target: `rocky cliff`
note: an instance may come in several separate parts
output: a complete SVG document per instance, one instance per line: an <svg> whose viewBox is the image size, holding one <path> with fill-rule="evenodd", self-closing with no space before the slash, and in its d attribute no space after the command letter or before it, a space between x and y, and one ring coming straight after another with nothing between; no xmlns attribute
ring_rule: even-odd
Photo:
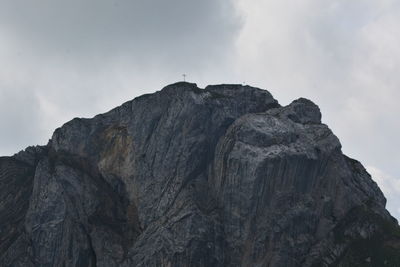
<svg viewBox="0 0 400 267"><path fill-rule="evenodd" d="M200 89L192 83L176 83L168 86L155 94L144 95L91 119L74 119L55 131L47 146L31 147L11 157L0 157L0 266L275 266L400 266L400 227L385 209L386 200L376 184L360 163L342 154L340 142L327 126L321 123L321 115L318 107L307 99L298 99L283 108L267 91L247 86L235 85L217 85Z"/></svg>

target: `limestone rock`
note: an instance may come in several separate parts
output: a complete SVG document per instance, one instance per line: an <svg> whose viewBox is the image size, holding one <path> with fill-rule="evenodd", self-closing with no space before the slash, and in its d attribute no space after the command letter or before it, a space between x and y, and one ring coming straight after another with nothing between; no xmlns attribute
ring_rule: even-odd
<svg viewBox="0 0 400 267"><path fill-rule="evenodd" d="M376 184L360 163L342 154L340 141L322 121L319 108L308 99L299 99L282 108L268 91L241 85L215 85L200 89L194 84L182 82L170 85L153 94L144 95L91 119L74 119L55 131L47 146L30 148L11 157L0 158L0 266L301 266L400 266L400 230L397 222L385 209L386 200Z"/></svg>

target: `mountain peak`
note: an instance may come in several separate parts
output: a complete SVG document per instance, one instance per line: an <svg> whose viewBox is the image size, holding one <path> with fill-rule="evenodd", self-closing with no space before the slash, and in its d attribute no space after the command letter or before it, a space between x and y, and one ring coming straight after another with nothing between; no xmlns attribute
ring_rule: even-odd
<svg viewBox="0 0 400 267"><path fill-rule="evenodd" d="M4 185L0 189L0 223L2 235L0 245L0 266L269 266L367 266L398 266L400 261L400 227L385 209L386 201L381 191L360 163L342 154L340 141L326 125L321 123L321 110L312 101L301 98L282 108L268 91L249 86L224 84L198 88L195 83L180 82L164 87L161 91L136 98L110 111L90 119L74 119L57 129L46 147L32 147L11 157L0 158L0 183Z"/></svg>

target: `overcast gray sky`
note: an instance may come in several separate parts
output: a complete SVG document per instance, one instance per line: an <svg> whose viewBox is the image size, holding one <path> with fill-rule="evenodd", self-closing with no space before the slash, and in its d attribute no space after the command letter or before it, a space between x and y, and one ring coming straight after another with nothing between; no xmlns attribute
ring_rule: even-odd
<svg viewBox="0 0 400 267"><path fill-rule="evenodd" d="M136 96L158 90L167 84L181 80L181 73L187 73L189 80L201 86L218 83L244 83L267 89L284 105L299 97L307 97L320 105L324 120L340 139L345 153L361 161L379 184L388 199L388 207L392 214L400 219L400 128L399 121L400 107L397 103L400 98L400 0L201 0L37 0L0 0L0 155L10 155L29 145L47 143L54 129L74 117L89 117L108 110Z"/></svg>

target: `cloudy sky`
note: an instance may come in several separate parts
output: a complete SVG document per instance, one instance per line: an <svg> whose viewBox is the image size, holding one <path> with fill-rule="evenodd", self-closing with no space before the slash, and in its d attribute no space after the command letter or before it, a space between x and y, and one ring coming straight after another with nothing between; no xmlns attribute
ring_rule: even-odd
<svg viewBox="0 0 400 267"><path fill-rule="evenodd" d="M299 97L307 97L320 105L324 120L342 141L344 153L361 161L381 187L388 199L388 208L395 217L400 218L400 107L398 103L400 98L400 0L394 0L195 0L0 0L0 155L9 155L31 144L45 144L55 128L74 117L89 117L108 110L136 96L158 90L167 84L180 80L182 73L188 73L188 79L202 87L217 83L243 83L267 89L284 105Z"/></svg>

